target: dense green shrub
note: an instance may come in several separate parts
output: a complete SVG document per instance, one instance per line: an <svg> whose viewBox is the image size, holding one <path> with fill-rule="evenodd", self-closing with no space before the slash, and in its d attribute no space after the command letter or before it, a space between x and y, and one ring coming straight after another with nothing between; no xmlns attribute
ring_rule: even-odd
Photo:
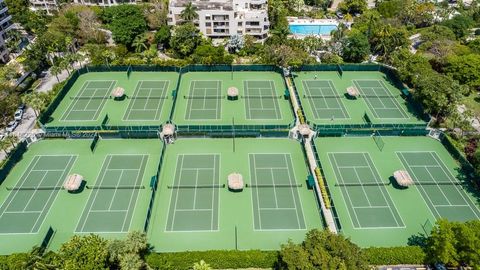
<svg viewBox="0 0 480 270"><path fill-rule="evenodd" d="M363 249L363 253L365 257L369 264L374 265L384 265L407 264L423 264L425 260L425 254L423 250L418 246L407 246L403 247L372 247Z"/></svg>
<svg viewBox="0 0 480 270"><path fill-rule="evenodd" d="M147 264L154 269L176 269L180 270L185 269L191 269L194 263L203 260L215 269L240 268L248 268L252 267L257 268L273 268L278 259L278 251L267 251L251 250L247 251L223 250L213 250L211 251L183 252L171 253L155 253L151 254L146 257Z"/></svg>

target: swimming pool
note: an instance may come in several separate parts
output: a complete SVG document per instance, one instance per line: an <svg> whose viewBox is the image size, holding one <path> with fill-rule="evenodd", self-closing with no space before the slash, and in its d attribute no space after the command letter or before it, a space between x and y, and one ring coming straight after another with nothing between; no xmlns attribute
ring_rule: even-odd
<svg viewBox="0 0 480 270"><path fill-rule="evenodd" d="M337 29L337 25L318 25L311 24L307 25L291 24L290 26L289 24L290 31L295 35L330 35L331 31L335 30Z"/></svg>

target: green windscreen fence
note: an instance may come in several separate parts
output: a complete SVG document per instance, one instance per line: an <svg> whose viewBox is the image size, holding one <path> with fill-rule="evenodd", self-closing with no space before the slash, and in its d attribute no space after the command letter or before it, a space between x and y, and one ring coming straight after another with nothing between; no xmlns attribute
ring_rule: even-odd
<svg viewBox="0 0 480 270"><path fill-rule="evenodd" d="M6 158L8 158L6 160L0 168L0 184L2 184L4 180L5 180L7 176L16 164L21 160L24 153L26 152L27 148L27 143L24 141L17 144L17 145L9 154Z"/></svg>

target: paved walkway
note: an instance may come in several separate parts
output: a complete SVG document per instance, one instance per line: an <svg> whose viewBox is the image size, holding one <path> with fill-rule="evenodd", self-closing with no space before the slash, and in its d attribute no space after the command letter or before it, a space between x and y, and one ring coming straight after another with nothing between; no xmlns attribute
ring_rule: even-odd
<svg viewBox="0 0 480 270"><path fill-rule="evenodd" d="M27 107L26 111L24 113L23 118L21 122L12 134L16 136L21 140L26 138L33 133L31 132L35 127L37 117L36 117L35 113L32 108ZM47 75L43 78L41 84L40 82L39 86L34 90L40 92L47 92L51 90L54 85L67 79L69 76L68 72L65 70L56 76L52 75L49 69ZM0 151L0 161L3 161L6 157L5 151ZM75 70L80 68L82 66L77 63L74 67Z"/></svg>

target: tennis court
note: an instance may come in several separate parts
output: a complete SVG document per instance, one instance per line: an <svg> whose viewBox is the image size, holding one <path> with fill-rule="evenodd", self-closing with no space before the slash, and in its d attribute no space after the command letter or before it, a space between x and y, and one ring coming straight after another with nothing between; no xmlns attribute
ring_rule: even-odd
<svg viewBox="0 0 480 270"><path fill-rule="evenodd" d="M284 98L286 87L282 75L275 72L251 72L247 71L233 72L222 72L188 72L183 74L178 89L176 96L172 122L179 126L208 125L279 125L286 128L295 120L289 99ZM236 94L228 96L228 92Z"/></svg>
<svg viewBox="0 0 480 270"><path fill-rule="evenodd" d="M166 225L166 231L217 231L219 227L219 189L223 187L219 183L219 176L220 156L215 154L204 154L191 155L188 154L184 155L179 155L177 159L177 165L173 185L168 187L171 191L171 198L169 208L168 219Z"/></svg>
<svg viewBox="0 0 480 270"><path fill-rule="evenodd" d="M164 109L164 101L168 98L167 91L169 85L169 81L161 80L142 80L138 82L134 92L130 99L127 109L123 118L126 121L130 121L147 120L145 121L159 120L161 115L162 109Z"/></svg>
<svg viewBox="0 0 480 270"><path fill-rule="evenodd" d="M404 119L409 117L405 111L396 99L399 95L395 96L387 87L383 81L379 80L370 80L366 79L364 80L353 80L354 84L360 93L360 97L365 101L368 107L375 118L388 119Z"/></svg>
<svg viewBox="0 0 480 270"><path fill-rule="evenodd" d="M436 152L431 152L415 151L413 152L397 152L396 154L410 174L423 198L434 216L437 218L446 218L453 221L463 221L475 219L480 219L480 211L478 207L466 193L462 186L464 184L454 177L445 165Z"/></svg>
<svg viewBox="0 0 480 270"><path fill-rule="evenodd" d="M340 187L343 198L347 206L352 223L354 228L389 228L404 227L404 224L393 201L392 200L382 181L377 169L368 153L341 153L337 152L328 154L329 159L335 173L336 179L336 185Z"/></svg>
<svg viewBox="0 0 480 270"><path fill-rule="evenodd" d="M480 196L477 190L465 181L466 176L441 142L425 136L401 137L386 136L381 138L383 147L378 147L378 142L370 137L320 137L315 139L315 144L325 180L327 184L342 233L363 247L376 246L393 246L406 245L413 235L429 234L432 225L438 218L445 218L454 221L480 220L478 200ZM393 174L400 170L407 170L415 183L407 188L399 185Z"/></svg>
<svg viewBox="0 0 480 270"><path fill-rule="evenodd" d="M93 121L97 119L111 93L117 81L107 80L93 81L89 80L85 82L77 96L69 96L72 102L62 116L60 121Z"/></svg>
<svg viewBox="0 0 480 270"><path fill-rule="evenodd" d="M276 249L288 239L301 243L308 229L323 228L321 217L312 190L307 188L305 184L308 174L300 144L295 141L284 138L238 138L234 140L230 138L185 138L178 140L173 144L167 146L158 180L159 185L148 233L150 243L160 252L172 252L189 250ZM242 190L231 190L228 180L233 173L241 175L244 185Z"/></svg>
<svg viewBox="0 0 480 270"><path fill-rule="evenodd" d="M302 185L297 183L293 169L291 157L289 154L249 154L251 181L253 214L254 218L254 230L304 230L306 227L299 195L298 190Z"/></svg>
<svg viewBox="0 0 480 270"><path fill-rule="evenodd" d="M10 234L14 233L18 234L37 233L42 225L44 220L57 196L58 192L61 188L62 184L76 160L76 156L70 155L39 155L34 157L15 186L11 188L11 192L3 203L0 208L0 234Z"/></svg>
<svg viewBox="0 0 480 270"><path fill-rule="evenodd" d="M244 83L244 93L246 117L247 119L262 120L281 119L282 117L281 112L278 101L282 97L276 94L275 86L273 81L257 81L246 80Z"/></svg>
<svg viewBox="0 0 480 270"><path fill-rule="evenodd" d="M85 208L79 220L77 227L75 231L83 233L128 232L138 196L139 196L139 189L145 188L142 183L145 167L148 159L148 155L108 155L105 159L94 186L87 186L87 189L93 190L89 198Z"/></svg>
<svg viewBox="0 0 480 270"><path fill-rule="evenodd" d="M222 86L221 81L215 80L195 80L191 82L190 87L189 94L183 97L188 100L185 115L185 119L192 120L216 120L221 118L221 112Z"/></svg>
<svg viewBox="0 0 480 270"><path fill-rule="evenodd" d="M305 92L304 98L309 102L314 118L315 119L345 119L349 118L349 116L341 97L335 87L331 80L303 80L302 82Z"/></svg>

